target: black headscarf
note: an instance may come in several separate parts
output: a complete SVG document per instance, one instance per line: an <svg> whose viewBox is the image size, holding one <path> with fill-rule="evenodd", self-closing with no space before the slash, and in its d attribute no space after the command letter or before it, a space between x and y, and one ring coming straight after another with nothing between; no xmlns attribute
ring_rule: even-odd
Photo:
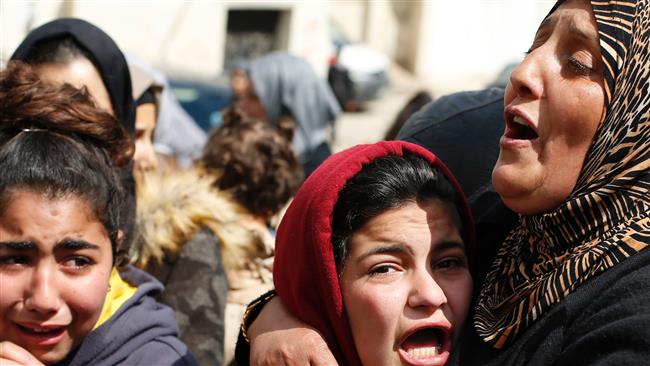
<svg viewBox="0 0 650 366"><path fill-rule="evenodd" d="M131 87L131 80L127 63L124 56L114 41L103 31L97 27L81 19L65 18L49 22L35 29L29 33L13 54L11 59L29 62L30 55L39 44L57 38L71 37L92 57L91 62L96 66L110 97L115 115L123 124L130 135L134 135L135 125L135 110Z"/></svg>

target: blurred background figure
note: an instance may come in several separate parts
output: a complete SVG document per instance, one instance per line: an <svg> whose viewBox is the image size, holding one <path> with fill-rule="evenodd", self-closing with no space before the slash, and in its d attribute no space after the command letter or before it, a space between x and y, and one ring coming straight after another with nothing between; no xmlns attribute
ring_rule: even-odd
<svg viewBox="0 0 650 366"><path fill-rule="evenodd" d="M200 155L207 138L206 134L193 119L183 108L174 94L166 76L145 63L142 59L132 54L126 54L132 80L134 98L137 104L136 123L136 140L142 133L142 147L140 155L136 149L136 167L142 161L140 167L144 169L160 167L163 171L189 167ZM138 122L142 128L138 130Z"/></svg>
<svg viewBox="0 0 650 366"><path fill-rule="evenodd" d="M202 365L225 364L232 358L238 328L246 305L262 291L272 286L272 271L275 229L282 212L302 181L302 167L289 142L276 128L265 122L245 117L243 113L229 108L224 115L223 123L211 133L202 157L195 168L160 173L152 170L141 171L137 175L137 233L129 255L131 263L150 272L166 286L158 300L174 308L182 339Z"/></svg>
<svg viewBox="0 0 650 366"><path fill-rule="evenodd" d="M236 99L236 105L251 117L266 121L281 130L293 130L292 146L302 161L304 171L307 176L332 153L328 141L333 131L335 121L341 110L331 90L324 80L318 77L306 61L285 52L275 52L254 60L240 63L232 73L231 83Z"/></svg>
<svg viewBox="0 0 650 366"><path fill-rule="evenodd" d="M153 74L147 70L143 64L139 62L133 57L127 57L132 83L132 91L136 106L135 123L135 131L136 149L134 157L134 169L143 171L150 170L155 170L158 166L158 159L154 150L153 141L160 109L160 100L164 85L155 81Z"/></svg>
<svg viewBox="0 0 650 366"><path fill-rule="evenodd" d="M201 178L197 172L192 170L180 170L179 154L157 154L153 145L161 118L161 111L171 111L162 108L177 103L169 92L165 93L166 79L132 54L127 58L132 78L133 94L136 104L136 134L135 167L137 209L135 238L129 254L131 263L153 274L165 287L165 291L158 295L158 300L173 308L181 337L202 365L221 365L223 358L223 345L224 313L227 284L221 260L220 236L224 236L224 228L231 220L227 201L210 190L211 181ZM200 152L203 141L188 139L182 125L168 115L165 123L173 124L167 132L172 132L180 127L178 134ZM206 137L195 125L189 125L200 131L199 137Z"/></svg>
<svg viewBox="0 0 650 366"><path fill-rule="evenodd" d="M248 257L239 249L246 248L251 240L247 232L239 227L238 207L228 196L212 188L213 180L209 177L203 177L194 169L168 171L164 173L153 171L143 171L137 174L137 233L129 254L130 262L152 274L165 286L165 291L157 298L174 309L182 340L191 350L201 365L221 365L223 361L224 335L224 315L228 285L224 268L236 261L241 261Z"/></svg>
<svg viewBox="0 0 650 366"><path fill-rule="evenodd" d="M135 104L132 94L130 73L125 58L118 46L103 30L81 19L66 18L52 21L41 26L29 33L12 55L12 60L19 60L31 65L42 80L58 83L67 83L78 88L86 88L98 106L114 115L123 125L132 139L135 129ZM132 173L132 164L120 169L121 181L126 194L121 209L122 221L121 228L125 236L125 250L130 243L134 233L135 213L135 184Z"/></svg>
<svg viewBox="0 0 650 366"><path fill-rule="evenodd" d="M238 110L231 108L225 111L223 124L211 133L200 161L200 166L213 180L214 188L230 195L238 207L238 226L248 233L249 242L246 246L245 254L241 254L233 264L231 260L223 259L228 273L229 292L226 313L226 361L232 358L240 322L247 304L264 291L272 288L272 270L274 251L275 229L286 206L297 190L303 179L302 167L288 140L274 127L266 122L248 117Z"/></svg>
<svg viewBox="0 0 650 366"><path fill-rule="evenodd" d="M396 118L384 137L384 140L395 140L399 132L409 118L427 104L433 100L433 99L429 92L423 90L415 94L398 113Z"/></svg>
<svg viewBox="0 0 650 366"><path fill-rule="evenodd" d="M157 168L159 163L162 170L188 168L200 155L207 138L206 134L197 123L179 103L167 78L163 73L150 66L140 58L132 54L126 54L131 74L134 98L137 104L136 123L136 140L140 133L145 134L141 140L146 141L143 145L141 156L136 150L136 165L138 165L138 158L142 157L142 168L152 167ZM138 130L138 123L141 123L142 129ZM153 145L147 146L149 140ZM140 120L141 116L145 120Z"/></svg>
<svg viewBox="0 0 650 366"><path fill-rule="evenodd" d="M44 80L60 83L68 83L78 88L86 87L98 106L112 113L120 120L131 135L134 133L135 109L131 89L131 81L127 63L117 44L101 29L83 20L68 18L55 20L38 27L28 34L14 52L11 59L25 62L33 66L40 77Z"/></svg>

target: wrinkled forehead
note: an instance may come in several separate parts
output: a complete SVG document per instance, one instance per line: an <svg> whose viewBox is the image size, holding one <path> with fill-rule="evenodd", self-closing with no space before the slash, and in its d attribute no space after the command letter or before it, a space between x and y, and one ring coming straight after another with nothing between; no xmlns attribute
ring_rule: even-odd
<svg viewBox="0 0 650 366"><path fill-rule="evenodd" d="M590 4L596 23L598 30L599 40L604 66L604 80L605 104L608 108L612 101L616 86L622 80L618 80L624 66L634 27L634 21L637 11L637 0L611 0L607 1L567 0L560 0L554 6L545 19L545 22L561 5L581 2Z"/></svg>

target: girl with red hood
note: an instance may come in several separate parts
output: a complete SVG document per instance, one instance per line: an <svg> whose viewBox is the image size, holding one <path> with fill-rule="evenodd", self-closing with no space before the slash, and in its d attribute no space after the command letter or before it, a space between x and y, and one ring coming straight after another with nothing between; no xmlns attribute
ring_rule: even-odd
<svg viewBox="0 0 650 366"><path fill-rule="evenodd" d="M393 141L353 147L329 158L303 184L283 219L277 233L274 281L278 293L289 311L322 333L340 365L381 365L386 364L445 365L462 326L470 304L472 284L469 261L473 252L474 232L470 213L461 189L449 171L433 154L418 146L404 142Z"/></svg>

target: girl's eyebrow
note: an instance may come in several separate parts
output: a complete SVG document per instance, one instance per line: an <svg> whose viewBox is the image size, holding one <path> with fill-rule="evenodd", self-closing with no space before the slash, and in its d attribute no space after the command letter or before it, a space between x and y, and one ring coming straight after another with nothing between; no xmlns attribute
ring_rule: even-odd
<svg viewBox="0 0 650 366"><path fill-rule="evenodd" d="M0 250L25 251L38 251L38 248L35 242L29 241L5 241L0 243Z"/></svg>
<svg viewBox="0 0 650 366"><path fill-rule="evenodd" d="M465 252L465 246L463 242L455 241L447 241L443 242L437 243L436 242L434 250L438 251L442 251L452 249L461 249Z"/></svg>
<svg viewBox="0 0 650 366"><path fill-rule="evenodd" d="M54 250L81 250L85 249L98 250L101 248L97 245L80 239L75 239L65 238L55 245Z"/></svg>
<svg viewBox="0 0 650 366"><path fill-rule="evenodd" d="M358 263L370 256L380 254L397 254L408 253L413 254L412 250L407 246L403 244L396 244L392 245L380 246L370 249L357 258L356 262ZM463 242L455 241L443 241L435 244L434 251L442 251L452 249L460 249L465 251L465 246Z"/></svg>
<svg viewBox="0 0 650 366"><path fill-rule="evenodd" d="M380 246L370 249L361 255L357 258L356 263L360 262L366 258L373 255L382 254L400 254L410 252L409 248L402 244L396 244L390 245Z"/></svg>

